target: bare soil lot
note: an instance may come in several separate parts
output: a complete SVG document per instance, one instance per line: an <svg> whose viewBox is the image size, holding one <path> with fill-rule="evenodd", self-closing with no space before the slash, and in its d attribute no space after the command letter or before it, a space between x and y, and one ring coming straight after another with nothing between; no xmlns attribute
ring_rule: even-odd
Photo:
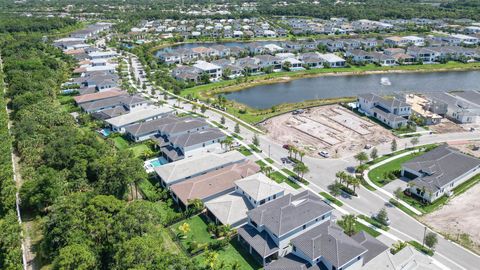
<svg viewBox="0 0 480 270"><path fill-rule="evenodd" d="M478 253L480 253L480 224L479 220L480 212L480 202L477 197L480 193L480 184L477 184L459 196L454 198L448 202L448 204L436 211L423 217L422 220L437 230L449 235L453 239L458 240L456 239L462 240L462 234L468 234L472 242L470 247ZM461 242L468 242L468 239Z"/></svg>
<svg viewBox="0 0 480 270"><path fill-rule="evenodd" d="M448 133L461 132L465 132L466 130L462 125L455 123L448 119L444 118L443 118L439 124L429 126L429 129L433 132L439 134Z"/></svg>
<svg viewBox="0 0 480 270"><path fill-rule="evenodd" d="M374 146L393 139L391 132L366 118L363 118L338 105L327 105L308 109L303 113L296 115L290 113L281 115L268 120L263 125L268 131L268 136L274 140L281 144L289 144L294 145L301 149L305 150L308 155L314 156L318 156L318 151L325 150L329 152L332 157L338 158L350 155L361 150L367 145Z"/></svg>
<svg viewBox="0 0 480 270"><path fill-rule="evenodd" d="M461 141L457 142L450 142L449 145L453 148L455 148L464 153L480 158L480 141Z"/></svg>

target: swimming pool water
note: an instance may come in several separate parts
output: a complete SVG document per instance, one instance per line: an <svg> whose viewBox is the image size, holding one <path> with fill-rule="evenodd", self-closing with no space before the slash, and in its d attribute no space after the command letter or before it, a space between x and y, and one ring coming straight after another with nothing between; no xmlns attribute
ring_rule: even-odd
<svg viewBox="0 0 480 270"><path fill-rule="evenodd" d="M150 161L150 165L153 167L158 167L167 163L169 162L163 157L160 157L156 159Z"/></svg>

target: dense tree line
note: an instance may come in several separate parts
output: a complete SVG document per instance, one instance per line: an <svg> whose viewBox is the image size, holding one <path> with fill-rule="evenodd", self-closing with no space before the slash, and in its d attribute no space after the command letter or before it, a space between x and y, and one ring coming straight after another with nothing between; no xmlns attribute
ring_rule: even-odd
<svg viewBox="0 0 480 270"><path fill-rule="evenodd" d="M0 49L3 55L5 79L8 85L7 96L11 101L9 105L12 110L14 147L21 159L20 164L23 183L20 193L22 211L38 217L43 235L37 254L45 264L51 264L54 269L195 269L188 258L171 254L165 249L160 235L165 225L178 216L166 202L132 201L127 200L133 185L147 177L141 160L133 157L132 151L118 151L111 145L96 135L94 131L79 127L72 117L61 106L57 98L61 83L68 79L74 64L73 60L43 40L44 32L34 32L30 27L29 33L15 32L0 36ZM0 223L1 249L20 239L11 228L5 226L3 221L11 217L14 221L16 216L8 211ZM0 210L14 208L14 188L7 189L2 186ZM12 267L0 267L4 269L15 269L22 266L13 257L16 253L1 252L1 259L11 261ZM6 172L5 178L11 180L11 169L1 170ZM27 26L30 19L24 18ZM11 194L3 199L4 194Z"/></svg>
<svg viewBox="0 0 480 270"><path fill-rule="evenodd" d="M21 228L18 222L16 212L16 188L13 176L11 153L12 145L12 141L8 129L8 117L6 109L6 102L4 98L4 87L3 83L4 75L1 69L0 71L0 157L0 269L22 269L21 240Z"/></svg>

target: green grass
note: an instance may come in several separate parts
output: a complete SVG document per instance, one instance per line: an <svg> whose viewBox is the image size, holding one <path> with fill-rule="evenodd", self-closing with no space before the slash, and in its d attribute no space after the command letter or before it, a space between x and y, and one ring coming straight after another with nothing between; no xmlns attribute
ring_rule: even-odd
<svg viewBox="0 0 480 270"><path fill-rule="evenodd" d="M416 241L411 240L413 241L408 241L408 243L414 247L414 248L423 253L430 256L433 256L434 254L433 250L425 246L421 246L423 245Z"/></svg>
<svg viewBox="0 0 480 270"><path fill-rule="evenodd" d="M265 159L268 163L273 164L274 163L273 159L269 158L265 158Z"/></svg>
<svg viewBox="0 0 480 270"><path fill-rule="evenodd" d="M396 200L392 198L392 199L389 200L389 203L393 205L407 214L413 217L414 217L418 216L412 211L400 203Z"/></svg>
<svg viewBox="0 0 480 270"><path fill-rule="evenodd" d="M403 193L400 195L400 199L401 199L416 209L424 214L427 214L432 212L436 210L442 206L447 202L449 198L445 195L436 200L432 203L423 204L419 199L409 196Z"/></svg>
<svg viewBox="0 0 480 270"><path fill-rule="evenodd" d="M245 156L249 156L253 154L251 151L244 146L243 146L238 149L237 150Z"/></svg>
<svg viewBox="0 0 480 270"><path fill-rule="evenodd" d="M269 176L271 179L278 183L280 183L284 182L291 186L291 187L295 189L300 189L298 188L302 187L295 182L283 175L278 171L271 173Z"/></svg>
<svg viewBox="0 0 480 270"><path fill-rule="evenodd" d="M200 244L203 244L213 242L214 240L208 232L207 229L207 225L203 219L198 215L197 215L187 219L179 222L169 227L175 233L173 234L177 234L181 231L178 230L179 226L186 222L190 225L190 232L186 233L186 237L181 237L180 240L181 245L186 249L188 249L188 243L194 241Z"/></svg>
<svg viewBox="0 0 480 270"><path fill-rule="evenodd" d="M370 171L369 170L368 176L372 182L381 187L389 183L389 180L385 181L385 174L391 172L401 170L401 168L402 164L424 153L422 152L418 153L414 153L395 159L376 168Z"/></svg>
<svg viewBox="0 0 480 270"><path fill-rule="evenodd" d="M258 153L262 152L262 150L258 148L258 147L253 144L249 144L251 145L248 145L252 150Z"/></svg>
<svg viewBox="0 0 480 270"><path fill-rule="evenodd" d="M164 248L173 254L180 254L181 252L180 248L177 245L172 239L166 230L168 229L162 229L161 232L160 237L163 239L160 242Z"/></svg>
<svg viewBox="0 0 480 270"><path fill-rule="evenodd" d="M112 138L112 139L116 148L120 150L121 150L125 149L129 147L129 145L128 141L123 138L124 137L118 136L114 138Z"/></svg>
<svg viewBox="0 0 480 270"><path fill-rule="evenodd" d="M362 186L371 191L375 191L376 189L376 188L367 183L363 177L363 174L359 179L362 185Z"/></svg>
<svg viewBox="0 0 480 270"><path fill-rule="evenodd" d="M140 157L143 153L148 151L150 150L148 146L144 144L139 144L130 148L133 152L135 157Z"/></svg>
<svg viewBox="0 0 480 270"><path fill-rule="evenodd" d="M239 242L234 238L227 246L220 250L214 252L218 252L218 261L220 264L222 261L226 265L232 265L233 263L238 262L240 266L239 270L240 269L262 269L261 265L249 254L245 248L241 246ZM193 258L195 262L202 267L205 267L205 252Z"/></svg>
<svg viewBox="0 0 480 270"><path fill-rule="evenodd" d="M262 167L266 166L266 163L265 162L261 160L257 160L255 163Z"/></svg>
<svg viewBox="0 0 480 270"><path fill-rule="evenodd" d="M160 196L159 192L151 182L147 179L143 179L138 183L138 187L139 189L147 200L153 201L157 201L160 197Z"/></svg>
<svg viewBox="0 0 480 270"><path fill-rule="evenodd" d="M320 192L319 194L321 195L329 201L340 207L344 205L343 204L342 202L331 195L325 192Z"/></svg>
<svg viewBox="0 0 480 270"><path fill-rule="evenodd" d="M389 227L382 224L376 220L370 217L363 215L358 215L358 217L368 222L376 227L385 231L388 231L389 229Z"/></svg>
<svg viewBox="0 0 480 270"><path fill-rule="evenodd" d="M244 140L244 138L238 134L236 133L232 133L232 135L235 139L236 138L240 140Z"/></svg>
<svg viewBox="0 0 480 270"><path fill-rule="evenodd" d="M374 229L363 224L357 221L355 221L354 228L354 234L355 234L361 231L364 231L374 237L377 237L382 234L380 233ZM343 225L343 220L338 220L337 223L339 226L345 230L345 228Z"/></svg>
<svg viewBox="0 0 480 270"><path fill-rule="evenodd" d="M476 184L480 181L480 174L477 174L468 180L454 188L453 191L454 195L456 196L460 195Z"/></svg>

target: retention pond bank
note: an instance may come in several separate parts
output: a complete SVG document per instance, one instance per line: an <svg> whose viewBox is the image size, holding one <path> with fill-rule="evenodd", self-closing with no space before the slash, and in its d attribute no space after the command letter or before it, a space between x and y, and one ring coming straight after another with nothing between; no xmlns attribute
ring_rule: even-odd
<svg viewBox="0 0 480 270"><path fill-rule="evenodd" d="M261 85L234 92L225 94L227 99L242 103L250 107L258 109L265 109L283 103L295 103L313 99L320 99L335 98L351 96L356 96L363 93L373 92L384 95L400 92L413 92L417 93L440 92L462 90L480 90L480 71L448 71L444 72L393 73L362 75L334 76L324 76L300 79L282 83Z"/></svg>

